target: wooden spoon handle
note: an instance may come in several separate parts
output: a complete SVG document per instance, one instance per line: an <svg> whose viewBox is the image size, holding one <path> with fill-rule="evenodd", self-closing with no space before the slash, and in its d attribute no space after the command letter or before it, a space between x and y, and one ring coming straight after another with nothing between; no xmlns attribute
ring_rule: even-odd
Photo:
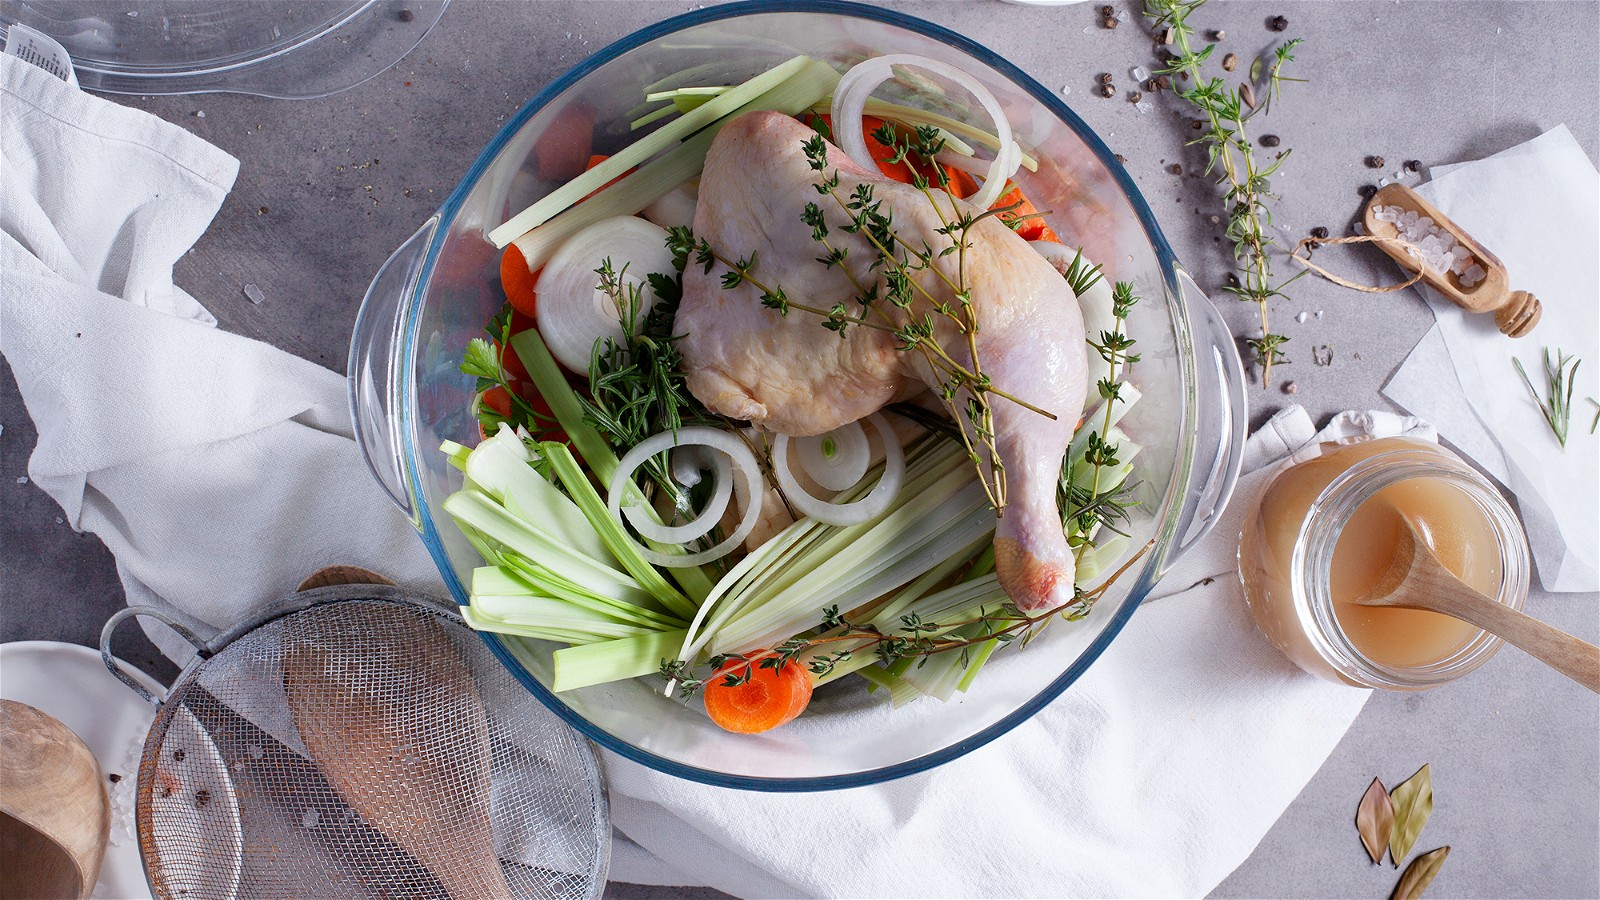
<svg viewBox="0 0 1600 900"><path fill-rule="evenodd" d="M1499 636L1592 691L1600 694L1600 648L1530 616L1485 597L1463 593L1436 593L1428 597L1430 609L1470 622Z"/></svg>

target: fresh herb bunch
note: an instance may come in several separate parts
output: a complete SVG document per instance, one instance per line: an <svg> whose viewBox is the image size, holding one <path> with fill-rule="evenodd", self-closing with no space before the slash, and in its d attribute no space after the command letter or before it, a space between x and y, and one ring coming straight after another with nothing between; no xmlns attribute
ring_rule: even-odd
<svg viewBox="0 0 1600 900"><path fill-rule="evenodd" d="M609 257L594 271L599 278L598 287L616 306L623 334L621 340L606 339L595 342L589 365L589 396L580 396L586 419L607 436L613 447L631 447L662 431L676 432L682 425L715 420L689 393L676 338L671 331L681 296L681 275L650 272L647 282L656 302L646 304L643 285L623 279L627 268L615 270ZM665 453L646 462L645 468L651 479L677 503L681 498L681 487L671 478Z"/></svg>
<svg viewBox="0 0 1600 900"><path fill-rule="evenodd" d="M517 428L522 428L537 436L560 427L553 415L536 409L517 390L503 364L502 354L509 346L512 309L508 303L484 327L491 339L475 338L468 342L459 371L478 380L475 386L479 396L476 406L476 415L485 434L494 435L502 422ZM483 394L496 388L503 389L509 398L510 416L503 416L482 400Z"/></svg>
<svg viewBox="0 0 1600 900"><path fill-rule="evenodd" d="M1291 153L1286 149L1265 166L1254 157L1254 145L1246 135L1246 124L1256 113L1267 113L1285 81L1301 81L1283 76L1281 67L1294 59L1293 51L1303 40L1293 38L1275 49L1267 71L1265 97L1258 106L1254 83L1263 75L1261 60L1252 66L1250 80L1233 89L1226 86L1222 78L1202 79L1201 67L1215 49L1214 43L1197 50L1193 46L1194 29L1186 19L1207 0L1145 0L1145 14L1158 32L1170 29L1177 56L1156 73L1172 76L1174 93L1203 115L1204 133L1190 143L1205 144L1208 156L1207 171L1222 170L1218 182L1224 189L1224 201L1228 214L1226 234L1233 243L1238 282L1224 288L1242 301L1254 302L1258 306L1261 336L1247 341L1262 372L1262 385L1269 385L1272 365L1287 362L1281 347L1289 338L1271 331L1268 320L1268 301L1275 297L1287 297L1282 290L1305 271L1275 283L1270 252L1281 247L1265 230L1271 225L1270 178L1278 172ZM1178 86L1185 76L1191 87Z"/></svg>
<svg viewBox="0 0 1600 900"><path fill-rule="evenodd" d="M1563 449L1568 437L1571 413L1571 402L1575 385L1575 375L1581 360L1557 350L1555 363L1551 359L1550 349L1543 348L1543 363L1548 398L1542 397L1530 379L1520 360L1514 357L1512 361L1539 410ZM1595 420L1600 423L1600 413Z"/></svg>
<svg viewBox="0 0 1600 900"><path fill-rule="evenodd" d="M843 337L851 327L864 327L892 333L901 352L919 352L940 379L938 394L956 422L958 433L995 510L1002 515L1006 502L1006 474L995 444L992 397L1003 398L1050 418L1054 415L995 386L983 369L976 342L980 325L966 277L970 230L982 219L1014 212L1020 204L974 213L965 209L949 192L949 175L934 158L945 143L937 127L919 127L904 135L887 122L871 136L892 151L889 163L910 162L912 186L923 194L942 223L936 232L949 243L937 249L925 241L913 245L894 228L892 213L884 211L872 184L862 183L846 194L841 192L838 172L827 170L827 145L820 134L804 142L805 157L820 179L813 187L843 213L848 221L838 230L864 238L873 254L864 266L849 266L849 247L834 244L822 203L807 203L800 216L823 251L817 262L843 272L857 293L849 300L824 309L791 298L782 285L764 283L756 274L757 257L729 259L685 228L672 228L669 243L676 261L685 262L691 257L708 272L718 262L729 269L721 278L725 290L747 284L758 290L762 304L786 317L793 309L821 317L823 326ZM941 322L963 341L967 365L939 337ZM940 298L919 276L948 288L949 298ZM954 254L953 275L937 263Z"/></svg>

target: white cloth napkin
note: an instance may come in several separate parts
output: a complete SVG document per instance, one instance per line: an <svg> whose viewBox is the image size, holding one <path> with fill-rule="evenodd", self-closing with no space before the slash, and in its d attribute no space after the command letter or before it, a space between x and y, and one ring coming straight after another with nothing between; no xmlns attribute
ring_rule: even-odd
<svg viewBox="0 0 1600 900"><path fill-rule="evenodd" d="M29 477L60 504L73 528L97 534L113 552L130 602L155 604L190 620L204 634L233 624L265 603L291 592L303 576L324 565L347 563L375 568L406 584L438 591L438 576L411 527L374 484L353 442L343 379L334 372L264 344L215 329L215 318L172 281L172 267L208 226L236 177L238 161L187 132L142 112L95 98L12 56L0 56L0 343L40 437L28 465ZM188 646L163 630L152 634L169 656L186 659Z"/></svg>
<svg viewBox="0 0 1600 900"><path fill-rule="evenodd" d="M1245 446L1246 474L1216 529L1176 565L1088 674L1040 714L989 745L933 771L866 788L809 795L751 793L703 786L658 773L611 754L605 755L613 821L619 832L611 869L613 879L653 884L706 885L743 897L1191 896L1206 894L1244 860L1327 757L1361 709L1370 692L1323 682L1296 669L1256 631L1233 572L1237 535L1274 467L1268 465L1313 440L1314 427L1304 409L1292 405L1256 432ZM1340 414L1314 439L1329 440L1354 434L1433 436L1432 429L1413 418L1376 412Z"/></svg>
<svg viewBox="0 0 1600 900"><path fill-rule="evenodd" d="M1600 326L1596 326L1600 297L1600 176L1564 124L1532 140L1477 162L1433 168L1431 181L1416 190L1502 260L1510 272L1512 288L1535 293L1543 307L1542 319L1530 335L1512 341L1497 332L1491 316L1467 314L1429 288L1418 286L1438 321L1383 389L1384 394L1408 410L1435 423L1441 435L1515 494L1543 589L1554 592L1595 592L1600 586L1600 438L1588 433L1596 409L1583 398L1600 396ZM1563 451L1513 367L1512 358L1518 358L1543 397L1546 393L1541 349L1562 350L1579 359L1567 444Z"/></svg>

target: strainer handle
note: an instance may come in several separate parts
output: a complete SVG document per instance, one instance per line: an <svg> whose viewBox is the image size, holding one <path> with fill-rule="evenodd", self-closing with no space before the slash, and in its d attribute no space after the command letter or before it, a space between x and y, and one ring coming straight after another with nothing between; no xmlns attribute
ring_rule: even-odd
<svg viewBox="0 0 1600 900"><path fill-rule="evenodd" d="M202 653L206 652L205 643L192 632L188 627L157 608L148 606L129 606L112 615L103 628L99 645L102 662L110 673L146 701L159 707L165 699L165 695L159 699L123 669L117 659L112 655L111 642L113 634L123 621L139 616L149 616L167 625Z"/></svg>

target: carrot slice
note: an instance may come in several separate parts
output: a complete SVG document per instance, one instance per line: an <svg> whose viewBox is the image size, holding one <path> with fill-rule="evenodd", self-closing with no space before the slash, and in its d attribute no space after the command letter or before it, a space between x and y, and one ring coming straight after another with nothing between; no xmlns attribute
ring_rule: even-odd
<svg viewBox="0 0 1600 900"><path fill-rule="evenodd" d="M496 386L484 391L482 404L504 418L510 418L512 408L510 394L502 387Z"/></svg>
<svg viewBox="0 0 1600 900"><path fill-rule="evenodd" d="M540 270L530 272L526 259L515 243L507 245L502 255L500 270L502 289L514 310L530 318L536 316L537 304L537 295L536 288Z"/></svg>
<svg viewBox="0 0 1600 900"><path fill-rule="evenodd" d="M717 725L730 732L748 734L763 732L780 726L796 718L808 706L813 688L809 675L798 662L790 661L778 668L762 665L763 656L747 660L736 659L723 666L705 683L704 700L708 714ZM725 680L730 675L743 679L739 685L729 686Z"/></svg>
<svg viewBox="0 0 1600 900"><path fill-rule="evenodd" d="M1020 187L1013 184L995 203L990 209L999 209L1021 203L1017 208L1000 216L1007 224L1016 223L1015 229L1018 234L1029 241L1044 240L1052 240L1059 243L1060 239L1044 222L1037 209L1023 194Z"/></svg>

